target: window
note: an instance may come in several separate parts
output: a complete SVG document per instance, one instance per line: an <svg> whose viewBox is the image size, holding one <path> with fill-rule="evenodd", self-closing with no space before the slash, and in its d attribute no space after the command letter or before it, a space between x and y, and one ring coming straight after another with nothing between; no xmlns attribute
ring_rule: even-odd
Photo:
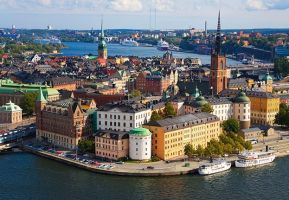
<svg viewBox="0 0 289 200"><path fill-rule="evenodd" d="M132 127L132 123L130 123L130 127Z"/></svg>
<svg viewBox="0 0 289 200"><path fill-rule="evenodd" d="M132 118L134 117L130 116L130 120L134 119Z"/></svg>
<svg viewBox="0 0 289 200"><path fill-rule="evenodd" d="M101 121L99 121L99 125L101 125Z"/></svg>
<svg viewBox="0 0 289 200"><path fill-rule="evenodd" d="M101 118L101 114L99 114L99 118Z"/></svg>
<svg viewBox="0 0 289 200"><path fill-rule="evenodd" d="M105 118L107 118L107 114L105 114Z"/></svg>
<svg viewBox="0 0 289 200"><path fill-rule="evenodd" d="M138 148L136 148L136 151L138 151Z"/></svg>
<svg viewBox="0 0 289 200"><path fill-rule="evenodd" d="M107 126L107 121L105 121L105 125Z"/></svg>
<svg viewBox="0 0 289 200"><path fill-rule="evenodd" d="M123 123L123 126L126 127L126 123Z"/></svg>

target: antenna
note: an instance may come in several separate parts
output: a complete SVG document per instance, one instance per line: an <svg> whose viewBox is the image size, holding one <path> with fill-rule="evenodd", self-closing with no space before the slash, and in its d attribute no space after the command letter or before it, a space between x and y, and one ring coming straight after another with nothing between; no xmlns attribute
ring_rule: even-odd
<svg viewBox="0 0 289 200"><path fill-rule="evenodd" d="M157 9L155 7L155 23L154 27L155 25L155 29L156 31L157 18Z"/></svg>
<svg viewBox="0 0 289 200"><path fill-rule="evenodd" d="M152 10L150 7L149 20L149 28L151 32L152 30Z"/></svg>

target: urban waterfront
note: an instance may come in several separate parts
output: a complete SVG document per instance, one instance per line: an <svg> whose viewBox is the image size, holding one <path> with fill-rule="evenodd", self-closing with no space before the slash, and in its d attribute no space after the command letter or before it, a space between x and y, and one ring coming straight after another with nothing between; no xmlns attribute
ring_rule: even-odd
<svg viewBox="0 0 289 200"><path fill-rule="evenodd" d="M109 56L130 56L147 57L158 56L162 57L165 52L164 51L160 51L155 47L129 47L118 44L109 43L108 46L108 52ZM67 47L61 50L64 56L81 56L90 54L97 55L97 43L72 42L64 42L64 45ZM173 52L173 56L177 58L200 58L203 64L210 64L211 62L211 56L209 55L201 55L192 53L182 52ZM229 65L233 65L240 64L240 62L234 60L228 59L227 60L227 64Z"/></svg>
<svg viewBox="0 0 289 200"><path fill-rule="evenodd" d="M264 199L287 199L289 184L289 173L286 166L289 166L289 157L277 159L274 163L265 166L248 169L232 169L227 172L207 177L184 175L186 176L149 178L127 177L122 177L96 174L68 166L27 153L10 153L0 155L0 167L1 173L0 178L1 182L0 199L12 199L10 200L27 199L31 200L38 199L46 200L55 199L114 199L214 199Z"/></svg>

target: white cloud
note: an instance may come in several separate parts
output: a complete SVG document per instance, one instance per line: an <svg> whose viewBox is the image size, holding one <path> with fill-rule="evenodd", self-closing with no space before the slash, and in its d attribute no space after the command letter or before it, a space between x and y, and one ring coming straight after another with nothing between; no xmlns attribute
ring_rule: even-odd
<svg viewBox="0 0 289 200"><path fill-rule="evenodd" d="M174 9L174 7L175 5L173 0L153 0L153 4L154 4L156 9L159 11L173 11Z"/></svg>
<svg viewBox="0 0 289 200"><path fill-rule="evenodd" d="M141 11L143 9L143 5L141 1L139 0L111 0L109 4L109 8L110 8L116 11L123 11L132 12Z"/></svg>
<svg viewBox="0 0 289 200"><path fill-rule="evenodd" d="M246 8L249 10L285 10L289 8L289 1L287 0L247 0L246 4Z"/></svg>

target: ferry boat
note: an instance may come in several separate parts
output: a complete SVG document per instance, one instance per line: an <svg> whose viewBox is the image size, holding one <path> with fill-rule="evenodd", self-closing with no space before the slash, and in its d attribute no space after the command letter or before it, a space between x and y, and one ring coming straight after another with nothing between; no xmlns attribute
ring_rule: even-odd
<svg viewBox="0 0 289 200"><path fill-rule="evenodd" d="M60 44L62 43L60 39L54 36L50 36L52 37L44 38L38 38L34 39L34 43L46 45L47 44Z"/></svg>
<svg viewBox="0 0 289 200"><path fill-rule="evenodd" d="M208 164L202 165L198 168L198 173L201 175L208 175L217 173L225 171L230 169L231 167L231 162L227 162L226 160L214 160L214 161Z"/></svg>
<svg viewBox="0 0 289 200"><path fill-rule="evenodd" d="M139 46L138 42L134 41L136 40L130 39L124 39L121 43L121 45L126 46L135 47Z"/></svg>
<svg viewBox="0 0 289 200"><path fill-rule="evenodd" d="M162 40L162 39L158 42L157 47L157 49L161 51L168 51L169 49L169 43L165 41Z"/></svg>
<svg viewBox="0 0 289 200"><path fill-rule="evenodd" d="M242 153L238 155L238 160L235 161L235 166L239 168L243 168L250 167L254 166L261 165L273 162L275 158L275 154L274 151L269 150L271 151L257 152L249 152L247 151Z"/></svg>

